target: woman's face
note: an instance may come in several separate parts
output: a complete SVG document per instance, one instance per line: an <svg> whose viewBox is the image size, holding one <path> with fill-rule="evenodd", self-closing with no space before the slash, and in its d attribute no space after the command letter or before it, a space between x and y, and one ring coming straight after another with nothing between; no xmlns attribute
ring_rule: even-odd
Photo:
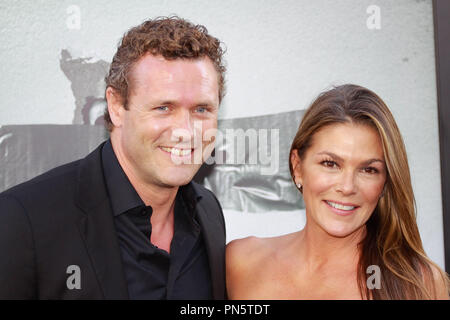
<svg viewBox="0 0 450 320"><path fill-rule="evenodd" d="M313 135L311 145L307 150L302 160L298 156L296 151L292 152L291 158L296 183L301 183L303 187L303 195L306 208L307 224L312 224L322 229L330 235L337 237L345 237L361 229L374 211L384 187L386 179L386 169L381 141L378 132L373 128L367 125L347 123L345 124L335 124L323 127Z"/></svg>

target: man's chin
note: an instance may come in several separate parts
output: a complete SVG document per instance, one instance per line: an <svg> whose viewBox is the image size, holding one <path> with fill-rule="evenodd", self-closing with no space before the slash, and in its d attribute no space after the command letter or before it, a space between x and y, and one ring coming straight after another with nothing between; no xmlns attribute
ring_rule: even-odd
<svg viewBox="0 0 450 320"><path fill-rule="evenodd" d="M185 167L177 166L168 166L164 167L160 166L158 171L154 169L156 168L153 168L147 172L147 183L153 184L159 186L159 187L170 188L183 186L191 182L200 167L201 166L183 166Z"/></svg>
<svg viewBox="0 0 450 320"><path fill-rule="evenodd" d="M183 186L187 184L192 181L194 175L189 175L185 176L177 176L167 177L167 176L162 178L161 181L163 186L170 188Z"/></svg>

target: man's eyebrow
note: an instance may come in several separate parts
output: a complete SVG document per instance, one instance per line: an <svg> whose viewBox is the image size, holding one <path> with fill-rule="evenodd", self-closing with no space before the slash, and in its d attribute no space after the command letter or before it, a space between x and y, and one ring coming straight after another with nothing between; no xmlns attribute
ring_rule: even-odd
<svg viewBox="0 0 450 320"><path fill-rule="evenodd" d="M344 160L343 158L339 156L334 153L326 151L321 152L317 153L317 155L327 155L338 161L343 162ZM367 160L362 163L364 165L369 165L375 162L380 162L385 165L385 161L380 159L374 158Z"/></svg>
<svg viewBox="0 0 450 320"><path fill-rule="evenodd" d="M147 106L156 106L167 105L174 106L178 105L178 104L176 100L162 100L155 103L150 104ZM213 107L214 105L215 104L211 101L205 100L207 101L202 101L194 105L196 106L203 107L207 107L209 106Z"/></svg>
<svg viewBox="0 0 450 320"><path fill-rule="evenodd" d="M216 105L211 101L204 101L206 102L201 102L195 105L197 107L207 107L211 108L216 109L219 107Z"/></svg>
<svg viewBox="0 0 450 320"><path fill-rule="evenodd" d="M159 101L155 104L159 106L164 105L173 105L176 103L172 100L161 100L163 101Z"/></svg>

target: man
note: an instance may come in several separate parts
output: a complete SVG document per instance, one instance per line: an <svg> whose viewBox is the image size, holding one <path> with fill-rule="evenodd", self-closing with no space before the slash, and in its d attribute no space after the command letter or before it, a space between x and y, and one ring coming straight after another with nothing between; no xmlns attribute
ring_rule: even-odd
<svg viewBox="0 0 450 320"><path fill-rule="evenodd" d="M105 122L110 132L110 139L85 158L57 168L0 194L0 298L79 299L225 299L224 257L225 225L220 205L212 193L191 181L204 160L210 154L213 144L212 132L217 128L217 114L224 90L224 71L220 42L209 34L204 27L194 25L180 18L174 17L150 20L128 31L124 36L114 57L107 77Z"/></svg>

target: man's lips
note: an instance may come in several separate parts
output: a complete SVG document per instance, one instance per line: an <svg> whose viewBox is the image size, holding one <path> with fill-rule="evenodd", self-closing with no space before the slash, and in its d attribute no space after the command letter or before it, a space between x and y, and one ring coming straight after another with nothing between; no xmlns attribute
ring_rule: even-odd
<svg viewBox="0 0 450 320"><path fill-rule="evenodd" d="M165 146L160 146L159 148L163 151L170 154L175 156L179 156L184 157L189 156L193 153L194 149L192 148L180 148Z"/></svg>

